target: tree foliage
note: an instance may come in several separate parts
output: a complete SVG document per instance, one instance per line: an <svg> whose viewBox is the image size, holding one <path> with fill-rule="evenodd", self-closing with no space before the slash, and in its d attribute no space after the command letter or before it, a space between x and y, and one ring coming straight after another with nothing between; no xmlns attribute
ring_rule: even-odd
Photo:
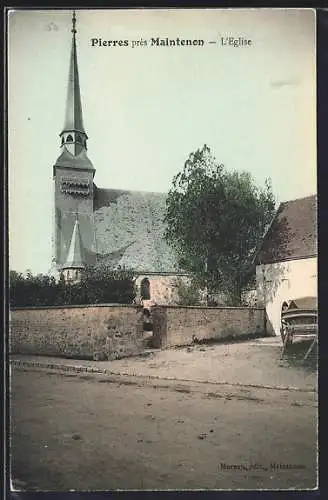
<svg viewBox="0 0 328 500"><path fill-rule="evenodd" d="M264 188L258 187L249 172L230 171L216 161L208 146L204 144L203 148L191 153L184 166L183 170L174 177L171 188L168 194L165 220L167 227L165 236L167 240L176 250L180 259L180 266L194 275L200 286L207 287L209 293L224 292L230 297L231 304L240 304L242 292L251 284L254 275L253 256L266 227L271 222L275 209L275 201L270 181L266 180Z"/></svg>
<svg viewBox="0 0 328 500"><path fill-rule="evenodd" d="M186 282L183 279L179 278L176 281L175 286L177 297L176 301L177 305L186 306L195 306L200 305L201 301L201 294L200 289L197 282L194 281L194 280Z"/></svg>
<svg viewBox="0 0 328 500"><path fill-rule="evenodd" d="M65 283L62 276L58 282L52 277L40 274L34 276L29 271L25 275L14 271L10 271L9 281L10 305L14 307L45 306L94 304L101 303L113 303L128 304L132 303L135 297L135 291L132 272L126 269L118 270L113 270L106 268L97 269L87 268L81 282L74 284Z"/></svg>

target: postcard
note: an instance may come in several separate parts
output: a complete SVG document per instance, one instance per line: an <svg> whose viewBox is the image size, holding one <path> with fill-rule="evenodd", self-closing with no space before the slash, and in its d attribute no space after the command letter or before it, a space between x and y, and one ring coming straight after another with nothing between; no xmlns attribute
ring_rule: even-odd
<svg viewBox="0 0 328 500"><path fill-rule="evenodd" d="M7 53L10 310L9 340L11 399L11 486L13 490L72 491L143 490L316 490L318 481L317 430L318 419L317 382L318 327L317 318L316 12L312 9L257 9L146 9L8 10L8 49Z"/></svg>

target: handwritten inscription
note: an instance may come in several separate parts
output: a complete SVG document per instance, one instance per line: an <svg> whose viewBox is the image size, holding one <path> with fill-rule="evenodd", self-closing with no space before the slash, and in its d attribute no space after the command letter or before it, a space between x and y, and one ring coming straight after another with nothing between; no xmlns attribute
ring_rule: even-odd
<svg viewBox="0 0 328 500"><path fill-rule="evenodd" d="M48 24L46 29L49 31L55 30L56 31L58 30L58 26L55 23L51 22L49 23Z"/></svg>

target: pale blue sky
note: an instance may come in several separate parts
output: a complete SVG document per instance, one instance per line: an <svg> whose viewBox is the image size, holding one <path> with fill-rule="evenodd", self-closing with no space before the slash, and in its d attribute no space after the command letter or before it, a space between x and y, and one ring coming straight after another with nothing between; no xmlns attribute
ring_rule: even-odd
<svg viewBox="0 0 328 500"><path fill-rule="evenodd" d="M266 177L271 177L274 191L279 201L306 196L316 191L316 115L315 12L311 10L278 9L214 10L199 10L77 11L77 44L84 123L89 138L88 153L96 169L95 182L99 187L167 192L175 174L181 169L190 152L206 143L210 146L218 161L225 164L227 168L250 171L260 185ZM9 18L9 103L9 185L10 267L20 271L47 272L50 266L53 199L52 184L52 167L59 154L59 134L63 128L71 35L71 11L11 11ZM203 47L101 47L91 47L91 38L145 40L156 37L205 39ZM206 42L228 36L245 36L253 41L250 47L225 47Z"/></svg>

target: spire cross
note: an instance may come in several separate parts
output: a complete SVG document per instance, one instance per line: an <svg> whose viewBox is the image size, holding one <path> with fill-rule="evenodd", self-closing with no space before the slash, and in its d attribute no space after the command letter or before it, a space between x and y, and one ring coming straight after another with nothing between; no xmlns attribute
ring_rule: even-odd
<svg viewBox="0 0 328 500"><path fill-rule="evenodd" d="M71 32L72 32L74 36L76 33L77 32L75 26L76 28L76 19L75 10L73 10L72 23L72 28Z"/></svg>

